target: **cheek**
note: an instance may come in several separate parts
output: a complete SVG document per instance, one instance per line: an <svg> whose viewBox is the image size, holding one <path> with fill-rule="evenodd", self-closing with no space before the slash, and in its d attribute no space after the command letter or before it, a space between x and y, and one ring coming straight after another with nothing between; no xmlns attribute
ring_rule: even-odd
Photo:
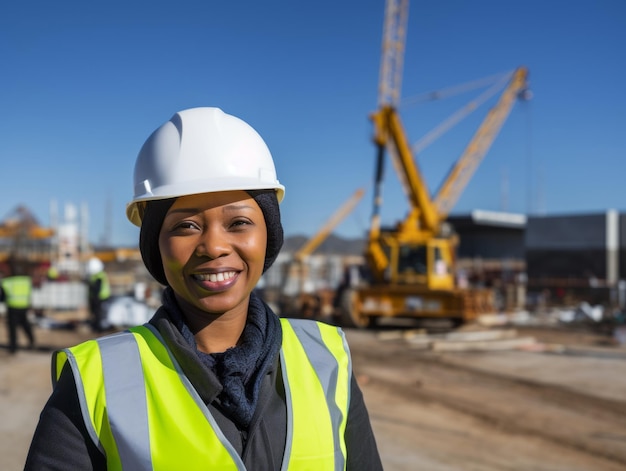
<svg viewBox="0 0 626 471"><path fill-rule="evenodd" d="M267 237L265 232L264 232L253 239L247 245L246 250L250 259L254 261L256 265L259 265L259 271L262 272L265 259L267 243Z"/></svg>
<svg viewBox="0 0 626 471"><path fill-rule="evenodd" d="M169 260L171 257L171 247L169 243L168 239L160 235L158 242L158 248L164 265L167 265Z"/></svg>
<svg viewBox="0 0 626 471"><path fill-rule="evenodd" d="M171 274L178 272L181 270L186 260L184 252L185 252L184 247L181 247L181 244L176 244L172 243L172 239L162 236L159 237L159 249L161 256L164 270L166 277L171 285L172 279Z"/></svg>

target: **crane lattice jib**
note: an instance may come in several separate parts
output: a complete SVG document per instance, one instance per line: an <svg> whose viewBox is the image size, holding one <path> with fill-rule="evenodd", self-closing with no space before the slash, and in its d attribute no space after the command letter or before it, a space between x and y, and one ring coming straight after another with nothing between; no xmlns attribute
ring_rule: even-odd
<svg viewBox="0 0 626 471"><path fill-rule="evenodd" d="M527 80L528 72L525 67L520 67L515 71L509 84L502 94L497 104L491 109L478 130L459 159L454 166L434 199L434 203L441 218L445 219L452 209L500 130L502 125L508 116L515 100L527 89Z"/></svg>
<svg viewBox="0 0 626 471"><path fill-rule="evenodd" d="M379 107L386 105L397 106L400 96L403 68L403 62L407 27L408 11L408 0L387 0L385 8L385 17L383 29L383 36L382 55L379 82L379 90L378 103Z"/></svg>

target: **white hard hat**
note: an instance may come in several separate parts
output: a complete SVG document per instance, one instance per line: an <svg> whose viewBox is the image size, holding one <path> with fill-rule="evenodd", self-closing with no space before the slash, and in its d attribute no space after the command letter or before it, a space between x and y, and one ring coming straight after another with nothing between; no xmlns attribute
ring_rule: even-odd
<svg viewBox="0 0 626 471"><path fill-rule="evenodd" d="M104 265L102 261L98 258L97 257L93 257L89 259L87 267L87 271L89 275L94 275L104 270Z"/></svg>
<svg viewBox="0 0 626 471"><path fill-rule="evenodd" d="M141 216L138 206L141 202L201 193L222 191L274 189L279 203L284 197L284 186L279 183L270 151L261 137L252 127L242 120L213 107L200 107L179 111L167 122L154 131L141 148L135 164L134 175L134 198L126 207L127 218L136 226L141 226Z"/></svg>

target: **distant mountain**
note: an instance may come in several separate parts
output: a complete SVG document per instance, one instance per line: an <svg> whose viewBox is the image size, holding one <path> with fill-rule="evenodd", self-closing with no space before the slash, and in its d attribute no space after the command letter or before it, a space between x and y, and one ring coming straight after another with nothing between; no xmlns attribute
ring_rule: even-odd
<svg viewBox="0 0 626 471"><path fill-rule="evenodd" d="M324 241L314 252L314 254L333 255L362 255L365 247L365 240L357 238L344 238L330 234ZM308 237L300 235L286 237L282 251L292 253L298 250L308 241Z"/></svg>

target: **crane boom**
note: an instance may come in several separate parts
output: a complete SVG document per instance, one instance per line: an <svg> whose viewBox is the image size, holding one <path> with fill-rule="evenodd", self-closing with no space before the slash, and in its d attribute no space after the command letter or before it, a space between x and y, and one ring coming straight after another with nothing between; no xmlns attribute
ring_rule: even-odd
<svg viewBox="0 0 626 471"><path fill-rule="evenodd" d="M408 16L409 0L386 0L383 30L382 51L378 90L378 111L370 117L375 125L375 133L374 140L378 149L376 164L373 198L373 207L369 235L369 241L377 240L380 235L380 209L382 205L382 200L384 173L385 148L390 135L385 124L389 116L395 109L400 98L402 75ZM388 259L378 244L370 243L367 252L367 256L373 266L382 267L388 264Z"/></svg>
<svg viewBox="0 0 626 471"><path fill-rule="evenodd" d="M387 0L385 8L385 17L383 31L382 56L379 81L379 88L378 105L397 105L400 98L400 94L402 78L404 53L408 14L408 0Z"/></svg>
<svg viewBox="0 0 626 471"><path fill-rule="evenodd" d="M502 94L497 104L491 109L462 155L455 164L434 198L434 203L441 218L445 219L456 203L459 197L496 137L509 114L516 99L522 97L527 89L527 81L528 71L526 67L519 67L514 73L509 85Z"/></svg>

